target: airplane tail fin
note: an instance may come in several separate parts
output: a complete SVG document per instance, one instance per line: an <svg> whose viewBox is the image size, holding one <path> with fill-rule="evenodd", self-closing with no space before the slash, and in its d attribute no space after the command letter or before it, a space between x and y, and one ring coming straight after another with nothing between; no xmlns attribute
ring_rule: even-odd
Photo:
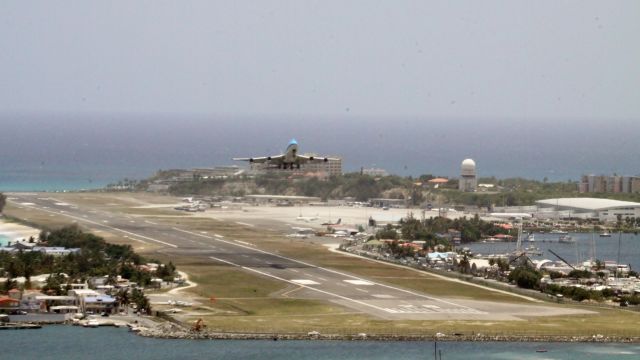
<svg viewBox="0 0 640 360"><path fill-rule="evenodd" d="M341 224L341 218L339 218L337 222L337 224Z"/></svg>

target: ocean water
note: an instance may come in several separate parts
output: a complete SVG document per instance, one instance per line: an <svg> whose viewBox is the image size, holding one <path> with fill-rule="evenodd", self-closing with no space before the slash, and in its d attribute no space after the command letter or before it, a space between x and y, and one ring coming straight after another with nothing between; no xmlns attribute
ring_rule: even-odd
<svg viewBox="0 0 640 360"><path fill-rule="evenodd" d="M393 359L397 360L434 359L434 345L433 341L415 342L384 342L364 341L360 342L332 341L253 341L231 340L168 340L145 338L129 333L126 329L108 328L90 329L61 325L45 327L39 330L3 331L0 335L0 343L13 358L26 359L134 359L138 360L181 359L302 359ZM525 360L544 359L588 359L627 360L640 358L640 344L547 343L475 342L438 342L437 346L442 355L442 359L451 360L490 359L521 359ZM548 352L537 353L540 348Z"/></svg>
<svg viewBox="0 0 640 360"><path fill-rule="evenodd" d="M33 168L11 169L6 166L0 174L0 191L65 191L95 189L103 188L108 184L133 175L137 175L140 179L152 174L152 172L146 173L127 172L120 169L112 171L105 169L93 169L89 166L68 168L45 168L39 165L33 165Z"/></svg>
<svg viewBox="0 0 640 360"><path fill-rule="evenodd" d="M571 179L576 180L584 173L626 174L631 175L640 173L640 163L635 136L640 130L640 123L628 120L615 120L616 126L580 121L477 119L372 118L254 117L168 115L153 116L112 114L0 114L0 191L17 190L67 190L99 187L126 178L146 178L159 169L203 167L233 164L232 158L280 154L292 137L300 143L300 151L342 156L344 171L359 171L361 167L379 167L400 175L431 174L445 176L458 176L461 160L470 157L476 161L479 176L518 177L564 181ZM593 146L594 139L603 146Z"/></svg>
<svg viewBox="0 0 640 360"><path fill-rule="evenodd" d="M595 258L605 261L618 261L619 254L621 264L629 264L633 270L640 271L640 235L630 233L626 234L622 234L619 240L619 234L614 234L610 237L599 237L599 234L583 233L569 233L577 242L573 244L558 242L559 235L535 233L535 242L522 241L524 246L528 246L532 245L538 248L544 254L540 256L530 256L534 259L543 259L558 260L554 255L549 252L550 249L571 263L586 261L591 258L591 242L594 238L596 246ZM479 253L484 255L493 254L497 254L515 250L516 246L516 242L489 242L483 243L464 244L475 253Z"/></svg>
<svg viewBox="0 0 640 360"><path fill-rule="evenodd" d="M11 239L11 238L3 234L0 234L0 247L6 246L7 244Z"/></svg>

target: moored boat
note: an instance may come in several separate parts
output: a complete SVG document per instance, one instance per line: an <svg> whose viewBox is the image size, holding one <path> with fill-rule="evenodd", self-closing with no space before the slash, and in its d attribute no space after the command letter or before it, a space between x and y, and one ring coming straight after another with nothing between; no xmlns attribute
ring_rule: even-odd
<svg viewBox="0 0 640 360"><path fill-rule="evenodd" d="M83 327L87 327L94 328L98 327L101 324L96 320L92 320L94 319L90 320L89 320L82 325Z"/></svg>
<svg viewBox="0 0 640 360"><path fill-rule="evenodd" d="M575 239L572 237L568 235L561 235L559 238L558 242L561 243L575 243Z"/></svg>

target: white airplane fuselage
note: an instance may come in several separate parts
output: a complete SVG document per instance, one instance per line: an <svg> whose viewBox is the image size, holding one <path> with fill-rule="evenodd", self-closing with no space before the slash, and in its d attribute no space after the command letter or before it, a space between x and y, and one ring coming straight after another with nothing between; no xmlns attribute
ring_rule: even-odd
<svg viewBox="0 0 640 360"><path fill-rule="evenodd" d="M283 163L293 164L297 163L297 160L298 144L293 142L288 145L286 149Z"/></svg>

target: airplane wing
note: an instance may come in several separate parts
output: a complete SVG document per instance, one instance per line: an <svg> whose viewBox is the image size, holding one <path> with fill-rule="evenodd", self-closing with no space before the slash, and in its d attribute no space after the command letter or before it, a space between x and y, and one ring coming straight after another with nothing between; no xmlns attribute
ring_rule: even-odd
<svg viewBox="0 0 640 360"><path fill-rule="evenodd" d="M296 158L299 159L300 163L313 162L318 162L337 161L341 159L321 156L315 156L297 155Z"/></svg>
<svg viewBox="0 0 640 360"><path fill-rule="evenodd" d="M241 158L233 158L234 161L247 161L253 163L262 163L269 162L276 163L276 164L280 162L284 159L284 155L278 155L274 156L263 157Z"/></svg>

